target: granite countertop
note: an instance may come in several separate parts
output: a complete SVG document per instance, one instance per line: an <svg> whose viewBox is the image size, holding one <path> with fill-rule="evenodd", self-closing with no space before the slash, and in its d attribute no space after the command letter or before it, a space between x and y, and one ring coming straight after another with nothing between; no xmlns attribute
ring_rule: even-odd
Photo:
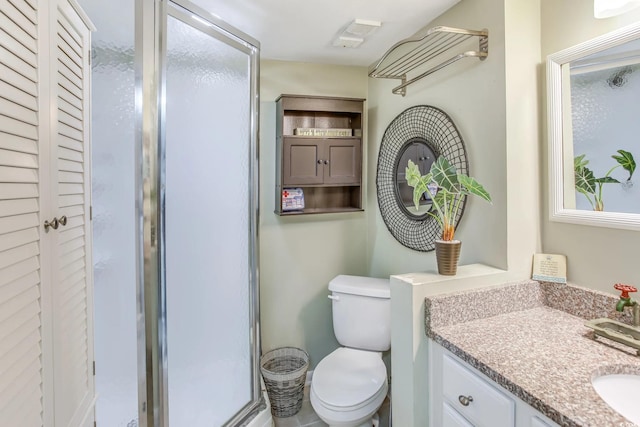
<svg viewBox="0 0 640 427"><path fill-rule="evenodd" d="M527 281L484 289L426 298L426 329L427 335L509 391L562 426L604 427L608 426L625 427L634 425L613 410L598 396L591 384L592 377L612 373L640 373L640 358L633 349L600 337L595 342L592 330L583 325L586 319L608 317L629 323L631 315L615 313L615 296L574 286Z"/></svg>

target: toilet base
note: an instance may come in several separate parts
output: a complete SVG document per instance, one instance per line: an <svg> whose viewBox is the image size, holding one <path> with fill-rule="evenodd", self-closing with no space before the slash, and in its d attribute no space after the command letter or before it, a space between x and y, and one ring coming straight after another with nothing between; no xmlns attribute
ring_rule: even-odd
<svg viewBox="0 0 640 427"><path fill-rule="evenodd" d="M355 426L353 427L379 427L380 423L379 420L379 414L376 412L371 419L366 420L362 423ZM343 425L341 424L339 425L329 425L329 427L340 427Z"/></svg>

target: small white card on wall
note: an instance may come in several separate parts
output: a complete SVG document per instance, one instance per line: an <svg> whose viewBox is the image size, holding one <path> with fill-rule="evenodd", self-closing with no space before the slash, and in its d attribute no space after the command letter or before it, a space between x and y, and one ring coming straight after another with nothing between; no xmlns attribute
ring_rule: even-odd
<svg viewBox="0 0 640 427"><path fill-rule="evenodd" d="M567 283L566 272L566 256L554 254L534 254L533 263L533 270L532 279L542 281L560 283Z"/></svg>

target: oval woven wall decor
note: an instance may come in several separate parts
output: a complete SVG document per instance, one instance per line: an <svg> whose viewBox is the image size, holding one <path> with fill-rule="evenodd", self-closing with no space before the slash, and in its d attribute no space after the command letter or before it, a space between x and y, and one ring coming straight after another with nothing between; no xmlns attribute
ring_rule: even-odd
<svg viewBox="0 0 640 427"><path fill-rule="evenodd" d="M407 165L398 165L402 151L408 142L423 139L436 156L444 156L461 173L468 174L468 162L464 143L454 123L444 111L432 106L421 105L408 108L396 117L388 126L383 136L379 151L376 182L378 202L382 217L389 231L404 246L419 251L427 252L435 249L435 240L441 237L441 229L436 219L430 216L413 218L406 213L397 194L396 179L398 168L403 168ZM455 222L457 227L466 203L466 196ZM421 171L422 175L428 171Z"/></svg>

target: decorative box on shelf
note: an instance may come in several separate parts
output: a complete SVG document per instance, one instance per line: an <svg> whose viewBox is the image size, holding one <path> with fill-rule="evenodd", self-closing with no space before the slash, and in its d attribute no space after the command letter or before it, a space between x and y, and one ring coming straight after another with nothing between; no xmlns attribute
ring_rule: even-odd
<svg viewBox="0 0 640 427"><path fill-rule="evenodd" d="M282 192L282 212L291 211L300 211L304 210L305 206L304 196L304 192L302 188L284 188Z"/></svg>
<svg viewBox="0 0 640 427"><path fill-rule="evenodd" d="M294 135L302 136L325 137L350 137L353 133L352 129L342 129L334 128L330 129L316 128L294 128Z"/></svg>

